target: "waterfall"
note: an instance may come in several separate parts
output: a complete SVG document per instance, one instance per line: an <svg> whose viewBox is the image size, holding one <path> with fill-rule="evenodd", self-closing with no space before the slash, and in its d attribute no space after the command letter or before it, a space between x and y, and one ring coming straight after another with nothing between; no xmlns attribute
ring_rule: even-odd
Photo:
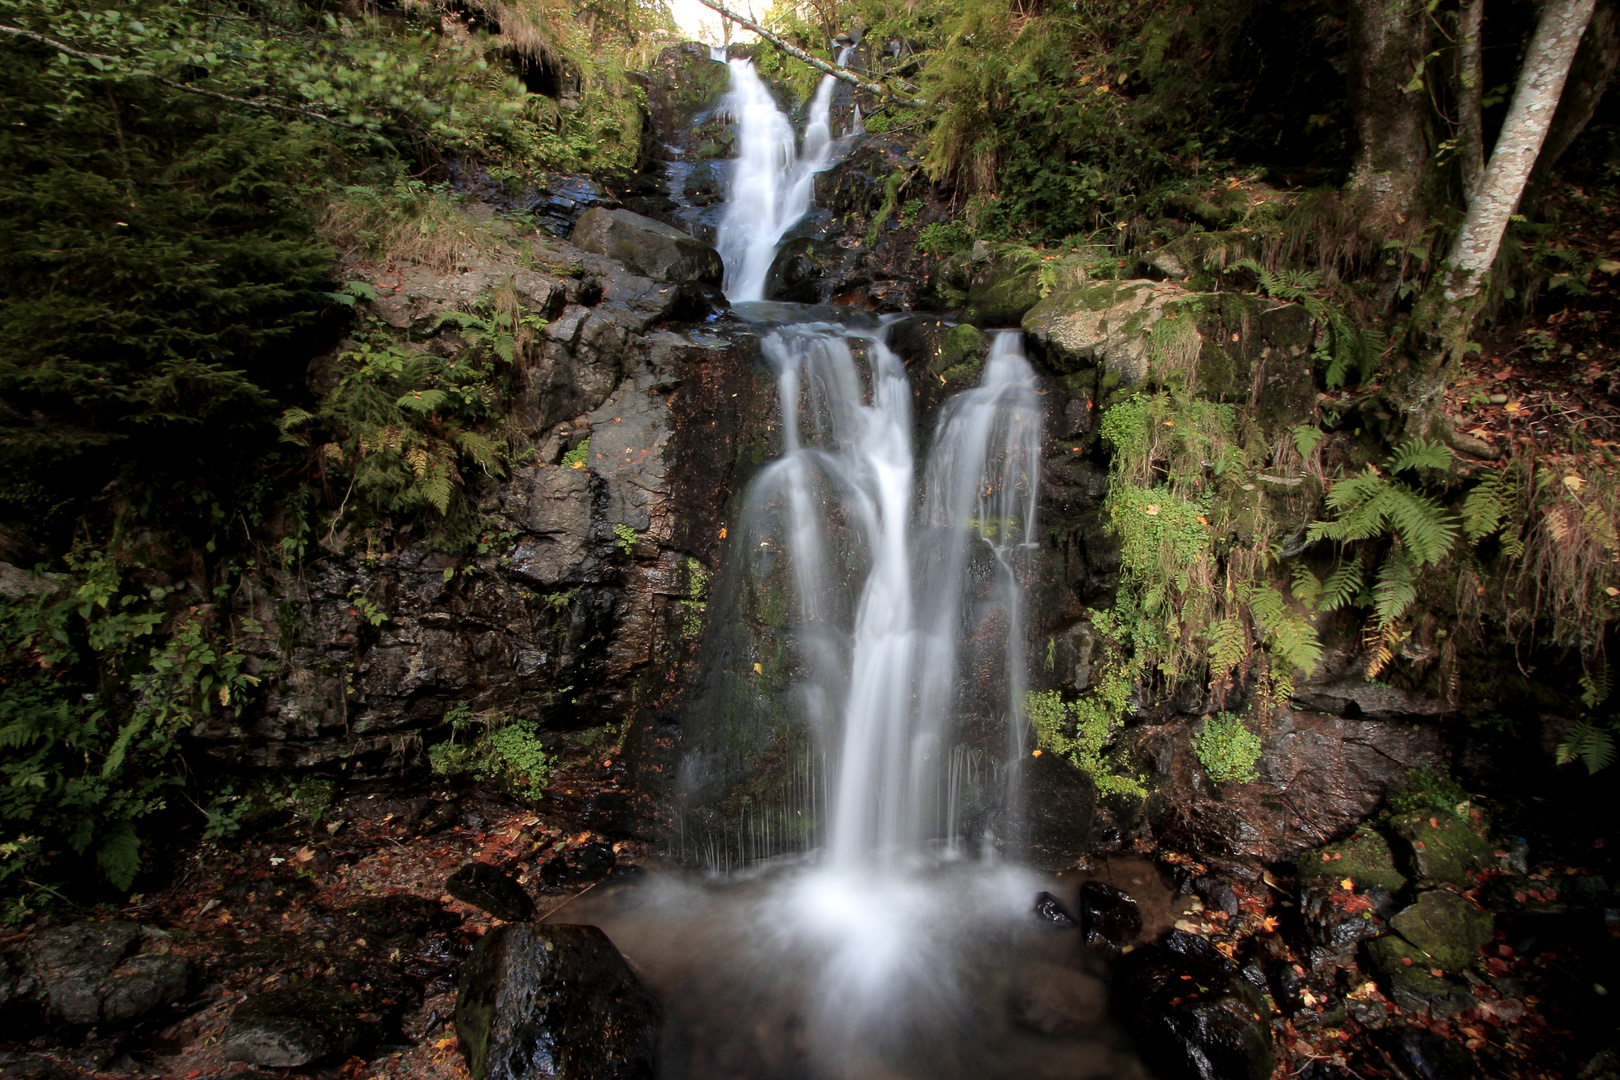
<svg viewBox="0 0 1620 1080"><path fill-rule="evenodd" d="M725 266L724 292L731 301L763 300L767 275L781 237L805 214L810 205L815 176L830 164L832 141L829 120L835 78L824 75L810 104L809 117L801 147L787 117L783 115L750 60L729 59L731 86L722 103L722 111L736 122L739 153L732 166L717 244ZM853 45L840 51L838 63L843 66L853 49Z"/></svg>
<svg viewBox="0 0 1620 1080"><path fill-rule="evenodd" d="M761 344L776 372L783 417L784 453L760 476L752 506L785 506L787 525L782 531L798 604L799 638L813 720L836 750L827 847L833 862L889 861L938 836L952 841L950 821L941 821L939 791L948 781L950 734L946 723L955 706L969 560L977 553L996 568L988 592L1003 608L1009 762L1022 758L1021 553L1032 545L1040 430L1034 374L1014 333L998 334L980 384L944 405L921 475L913 458L911 389L903 367L878 331L851 331L813 324L774 331ZM867 567L849 629L832 625L843 605L828 602L828 591L847 577L848 552L834 551L826 539L839 523L851 527L860 565ZM913 506L917 479L925 481L921 506ZM864 354L865 379L850 343Z"/></svg>

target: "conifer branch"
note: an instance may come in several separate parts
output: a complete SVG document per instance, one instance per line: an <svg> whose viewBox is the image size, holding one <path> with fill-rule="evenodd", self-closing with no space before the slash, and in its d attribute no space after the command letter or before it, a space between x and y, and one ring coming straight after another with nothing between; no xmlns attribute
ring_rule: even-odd
<svg viewBox="0 0 1620 1080"><path fill-rule="evenodd" d="M160 84L178 90L261 110L273 110L297 115L342 127L350 127L354 125L317 112L272 101L260 101L239 97L178 82L154 75L153 79ZM0 24L0 32L43 44L67 56L100 64L122 62L122 58L109 54L86 52L47 36L18 27Z"/></svg>
<svg viewBox="0 0 1620 1080"><path fill-rule="evenodd" d="M728 9L715 0L698 0L702 4L731 21L757 34L788 55L824 73L858 88L882 97L888 101L907 106L920 106L928 104L925 100L901 97L884 85L865 81L849 69L829 63L787 42L755 22Z"/></svg>

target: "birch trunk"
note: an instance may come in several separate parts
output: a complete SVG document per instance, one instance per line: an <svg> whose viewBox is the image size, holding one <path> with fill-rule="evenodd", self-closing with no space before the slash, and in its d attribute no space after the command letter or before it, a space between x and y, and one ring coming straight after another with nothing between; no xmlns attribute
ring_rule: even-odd
<svg viewBox="0 0 1620 1080"><path fill-rule="evenodd" d="M1446 301L1455 304L1477 295L1498 254L1507 223L1516 210L1545 139L1583 33L1593 13L1596 0L1547 0L1524 60L1510 106L1484 174L1448 256L1444 272Z"/></svg>
<svg viewBox="0 0 1620 1080"><path fill-rule="evenodd" d="M1358 145L1348 186L1378 215L1403 219L1415 210L1430 151L1429 105L1426 93L1406 89L1421 71L1427 49L1431 24L1421 0L1350 0L1349 11L1350 62L1349 97Z"/></svg>

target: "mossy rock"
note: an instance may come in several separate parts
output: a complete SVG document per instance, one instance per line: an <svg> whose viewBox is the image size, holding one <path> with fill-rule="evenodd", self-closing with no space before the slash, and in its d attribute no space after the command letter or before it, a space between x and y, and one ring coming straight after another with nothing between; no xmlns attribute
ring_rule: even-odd
<svg viewBox="0 0 1620 1080"><path fill-rule="evenodd" d="M974 271L969 288L969 304L981 322L994 325L1015 324L1040 301L1040 258L1031 251L1014 249L997 255Z"/></svg>
<svg viewBox="0 0 1620 1080"><path fill-rule="evenodd" d="M1390 924L1393 929L1431 960L1432 965L1454 973L1464 970L1478 957L1480 948L1492 940L1495 921L1490 914L1460 895L1445 889L1434 889L1421 894L1416 903L1395 915Z"/></svg>
<svg viewBox="0 0 1620 1080"><path fill-rule="evenodd" d="M1382 835L1369 829L1356 834L1347 840L1315 849L1300 856L1298 862L1301 888L1313 882L1324 880L1337 883L1349 877L1358 891L1380 886L1394 896L1407 885L1407 880L1396 867L1390 846Z"/></svg>
<svg viewBox="0 0 1620 1080"><path fill-rule="evenodd" d="M952 328L946 335L929 366L932 373L948 382L977 380L990 346L990 338L973 325L964 324Z"/></svg>
<svg viewBox="0 0 1620 1080"><path fill-rule="evenodd" d="M1451 814L1425 814L1420 812L1397 816L1390 822L1399 843L1398 855L1415 878L1422 884L1445 884L1464 888L1471 885L1470 873L1490 866L1495 862L1494 845L1470 824Z"/></svg>
<svg viewBox="0 0 1620 1080"><path fill-rule="evenodd" d="M1438 1019L1453 1016L1476 1006L1477 1002L1463 985L1442 975L1433 974L1435 966L1429 957L1410 943L1395 935L1388 935L1368 943L1368 952L1373 968L1384 978L1390 997L1402 1008L1416 1013L1428 1012Z"/></svg>

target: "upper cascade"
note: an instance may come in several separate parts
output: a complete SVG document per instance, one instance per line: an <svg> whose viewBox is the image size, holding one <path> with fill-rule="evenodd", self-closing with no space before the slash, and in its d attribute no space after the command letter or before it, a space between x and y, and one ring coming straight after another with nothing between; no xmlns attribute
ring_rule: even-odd
<svg viewBox="0 0 1620 1080"><path fill-rule="evenodd" d="M768 272L783 234L803 217L810 206L815 175L830 166L832 140L829 119L835 78L824 76L810 105L809 120L800 146L789 119L779 108L750 60L730 59L731 85L721 107L738 125L739 155L732 166L717 245L725 264L724 293L733 302L763 299ZM853 45L840 51L838 63L843 66L852 51Z"/></svg>

